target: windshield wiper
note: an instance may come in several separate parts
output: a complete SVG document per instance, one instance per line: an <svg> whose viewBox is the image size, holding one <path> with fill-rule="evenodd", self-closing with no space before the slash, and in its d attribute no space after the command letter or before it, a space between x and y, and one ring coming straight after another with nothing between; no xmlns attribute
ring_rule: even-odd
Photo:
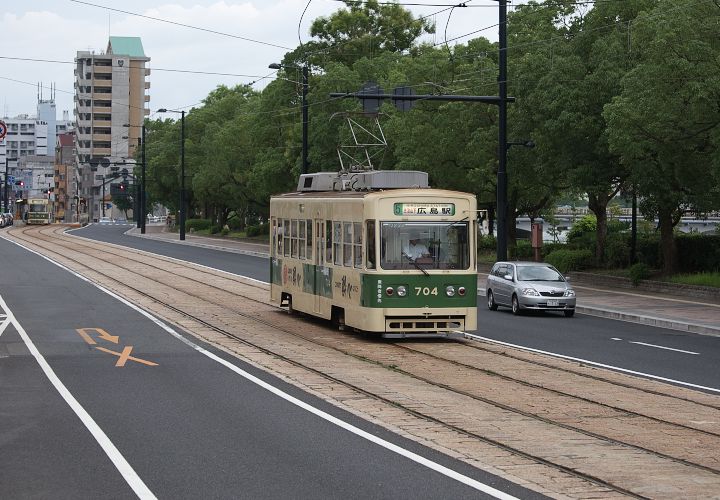
<svg viewBox="0 0 720 500"><path fill-rule="evenodd" d="M410 258L407 254L403 253L402 255L410 261L417 269L421 271L427 276L429 276L429 273L417 263L414 259Z"/></svg>

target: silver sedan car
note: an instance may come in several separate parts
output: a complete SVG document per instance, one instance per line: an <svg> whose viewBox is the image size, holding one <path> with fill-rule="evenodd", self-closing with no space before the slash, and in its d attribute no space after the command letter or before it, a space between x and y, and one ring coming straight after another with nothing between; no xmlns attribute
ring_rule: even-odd
<svg viewBox="0 0 720 500"><path fill-rule="evenodd" d="M500 306L506 306L511 308L513 314L519 314L524 310L542 310L563 311L566 317L574 316L576 303L575 292L560 272L552 266L548 264L533 262L496 262L487 278L486 287L487 306L491 310L495 310Z"/></svg>

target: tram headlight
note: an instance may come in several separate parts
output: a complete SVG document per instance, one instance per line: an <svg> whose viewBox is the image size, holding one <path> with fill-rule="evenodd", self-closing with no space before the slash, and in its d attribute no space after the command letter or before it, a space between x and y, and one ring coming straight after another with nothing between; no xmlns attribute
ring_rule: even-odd
<svg viewBox="0 0 720 500"><path fill-rule="evenodd" d="M446 287L446 294L447 296L452 297L455 295L456 291L454 286L450 285Z"/></svg>
<svg viewBox="0 0 720 500"><path fill-rule="evenodd" d="M385 289L386 295L391 296L394 294L394 288L389 286Z"/></svg>
<svg viewBox="0 0 720 500"><path fill-rule="evenodd" d="M400 297L405 297L407 294L407 287L402 285L397 287L397 295Z"/></svg>
<svg viewBox="0 0 720 500"><path fill-rule="evenodd" d="M458 288L457 292L459 296L465 296L466 292L466 291L465 287L462 287L462 286Z"/></svg>

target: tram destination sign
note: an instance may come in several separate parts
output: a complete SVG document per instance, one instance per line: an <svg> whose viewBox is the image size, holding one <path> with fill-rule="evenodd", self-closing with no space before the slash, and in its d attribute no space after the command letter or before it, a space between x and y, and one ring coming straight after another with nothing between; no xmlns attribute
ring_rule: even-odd
<svg viewBox="0 0 720 500"><path fill-rule="evenodd" d="M455 203L394 203L394 215L399 216L455 216Z"/></svg>

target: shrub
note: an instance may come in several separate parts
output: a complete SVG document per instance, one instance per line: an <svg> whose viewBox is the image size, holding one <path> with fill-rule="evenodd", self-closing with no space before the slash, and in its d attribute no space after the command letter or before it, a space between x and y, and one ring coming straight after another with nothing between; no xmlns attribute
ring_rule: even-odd
<svg viewBox="0 0 720 500"><path fill-rule="evenodd" d="M560 272L565 273L572 271L585 269L594 265L594 257L592 252L586 249L580 250L562 249L553 251L546 256L545 261L556 267Z"/></svg>
<svg viewBox="0 0 720 500"><path fill-rule="evenodd" d="M210 234L215 234L219 233L222 229L219 225L212 225L210 228Z"/></svg>
<svg viewBox="0 0 720 500"><path fill-rule="evenodd" d="M225 228L224 226L220 232L221 235L225 236L229 234L230 230L228 226L226 224Z"/></svg>
<svg viewBox="0 0 720 500"><path fill-rule="evenodd" d="M481 235L478 240L478 249L482 251L486 250L490 250L495 251L497 247L497 243L496 239L494 235Z"/></svg>
<svg viewBox="0 0 720 500"><path fill-rule="evenodd" d="M209 229L211 226L211 221L208 219L188 219L185 224L186 226L186 230L191 230L196 231Z"/></svg>
<svg viewBox="0 0 720 500"><path fill-rule="evenodd" d="M605 250L605 265L610 268L624 268L630 263L630 250L629 243L625 235L617 234L613 234L606 239Z"/></svg>
<svg viewBox="0 0 720 500"><path fill-rule="evenodd" d="M516 240L516 245L514 249L510 249L511 251L510 258L517 260L531 260L533 256L533 250L531 246L531 242L527 240Z"/></svg>
<svg viewBox="0 0 720 500"><path fill-rule="evenodd" d="M597 228L597 221L595 215L589 214L575 221L567 236L567 240L569 243L573 243L584 235L594 236Z"/></svg>
<svg viewBox="0 0 720 500"><path fill-rule="evenodd" d="M684 272L713 271L720 270L720 237L713 235L692 233L680 235L676 238L679 268Z"/></svg>
<svg viewBox="0 0 720 500"><path fill-rule="evenodd" d="M629 272L629 277L633 285L637 286L641 280L649 278L650 274L650 269L645 263L639 262L630 267Z"/></svg>
<svg viewBox="0 0 720 500"><path fill-rule="evenodd" d="M246 231L246 235L249 237L259 236L265 234L269 234L269 224L261 224L259 225L255 225L247 226Z"/></svg>

